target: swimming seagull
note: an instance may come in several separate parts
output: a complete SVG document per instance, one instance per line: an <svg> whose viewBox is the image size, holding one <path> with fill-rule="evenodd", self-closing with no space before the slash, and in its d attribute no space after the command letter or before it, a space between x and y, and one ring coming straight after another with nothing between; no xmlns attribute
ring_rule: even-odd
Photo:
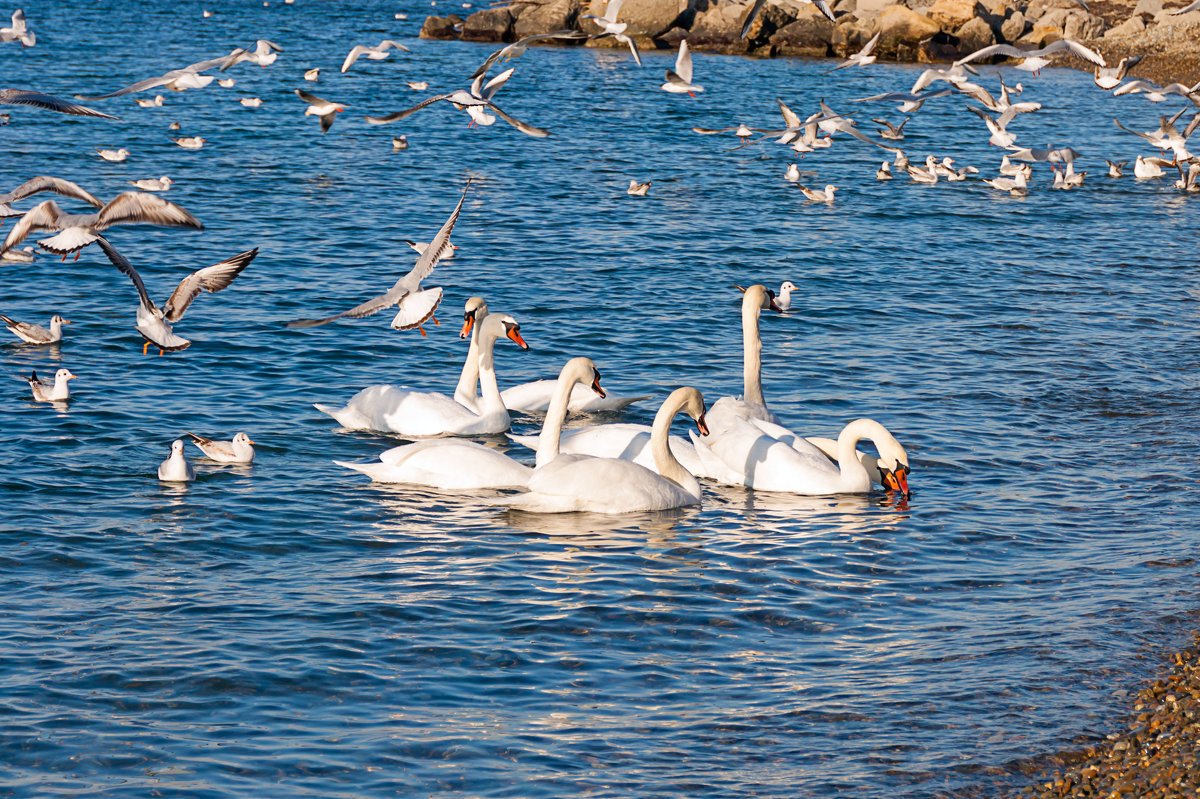
<svg viewBox="0 0 1200 799"><path fill-rule="evenodd" d="M392 139L393 152L404 150L408 149L409 145L405 134Z"/></svg>
<svg viewBox="0 0 1200 799"><path fill-rule="evenodd" d="M365 55L371 60L382 60L389 57L391 48L410 53L412 51L402 44L389 39L383 39L378 46L371 47L362 45L355 45L348 54L341 67L340 71L344 73L357 61L360 56Z"/></svg>
<svg viewBox="0 0 1200 799"><path fill-rule="evenodd" d="M32 232L57 232L55 236L37 242L45 249L63 256L76 252L99 238L99 232L116 225L147 224L168 227L182 227L203 230L201 222L182 207L149 193L135 192L123 192L93 214L66 214L51 200L42 202L27 211L14 226L0 248L0 254L18 245Z"/></svg>
<svg viewBox="0 0 1200 799"><path fill-rule="evenodd" d="M189 347L192 342L175 334L172 325L179 321L195 298L203 291L214 293L226 288L257 255L258 248L238 254L217 264L192 272L182 279L160 310L150 298L141 276L127 259L121 254L103 237L97 235L95 239L116 268L131 279L139 295L136 328L145 340L143 355L151 344L159 348L161 356L165 351L180 351Z"/></svg>
<svg viewBox="0 0 1200 799"><path fill-rule="evenodd" d="M136 187L145 191L167 191L174 182L169 176L164 175L159 178L141 179L129 182Z"/></svg>
<svg viewBox="0 0 1200 799"><path fill-rule="evenodd" d="M847 60L825 73L827 75L833 72L847 67L856 66L866 66L875 62L877 57L872 54L882 34L882 30L880 30L856 53L850 55Z"/></svg>
<svg viewBox="0 0 1200 799"><path fill-rule="evenodd" d="M163 75L143 80L106 94L93 96L75 95L78 100L98 100L111 98L162 86L173 91L204 88L214 80L213 76L200 74L208 70L222 65L229 56L209 59L178 69L168 71Z"/></svg>
<svg viewBox="0 0 1200 799"><path fill-rule="evenodd" d="M1124 161L1115 162L1105 159L1105 161L1108 166L1108 176L1114 178L1118 178L1123 176L1123 169L1128 162Z"/></svg>
<svg viewBox="0 0 1200 799"><path fill-rule="evenodd" d="M1163 167L1171 165L1171 162L1161 158L1153 157L1148 158L1138 155L1135 161L1134 168L1134 174L1136 178L1141 179L1157 178L1163 176Z"/></svg>
<svg viewBox="0 0 1200 799"><path fill-rule="evenodd" d="M151 99L136 99L137 106L144 108L159 107L163 106L165 98L160 94Z"/></svg>
<svg viewBox="0 0 1200 799"><path fill-rule="evenodd" d="M36 176L7 193L0 194L0 219L16 216L22 216L27 212L10 207L10 203L15 202L41 192L53 192L63 196L81 200L99 209L104 206L104 202L100 200L74 182L50 176Z"/></svg>
<svg viewBox="0 0 1200 799"><path fill-rule="evenodd" d="M608 0L604 15L598 17L591 14L581 15L580 19L593 19L597 25L603 29L601 33L594 35L588 38L597 39L612 36L619 42L628 46L634 59L638 66L642 66L639 52L634 40L625 34L628 23L620 22L616 19L624 0Z"/></svg>
<svg viewBox="0 0 1200 799"><path fill-rule="evenodd" d="M564 29L547 33L531 35L503 47L490 54L480 67L470 76L472 80L487 73L492 66L499 61L504 61L519 57L526 53L530 44L537 41L559 39L579 39L588 38L581 32L569 29ZM421 85L419 89L417 84L409 83L408 85L415 90L422 91L428 88L427 84Z"/></svg>
<svg viewBox="0 0 1200 799"><path fill-rule="evenodd" d="M1000 177L993 179L983 179L984 183L1000 191L1007 191L1014 196L1025 196L1028 192L1028 185L1025 173L1021 172L1010 178Z"/></svg>
<svg viewBox="0 0 1200 799"><path fill-rule="evenodd" d="M883 161L876 173L876 180L882 181L891 180L894 178L890 165L887 161Z"/></svg>
<svg viewBox="0 0 1200 799"><path fill-rule="evenodd" d="M832 204L834 200L834 193L838 189L832 185L826 185L823 190L817 189L809 189L797 183L795 184L809 201L816 202L824 202L828 204Z"/></svg>
<svg viewBox="0 0 1200 799"><path fill-rule="evenodd" d="M192 137L168 137L183 149L201 149L208 140L198 136Z"/></svg>
<svg viewBox="0 0 1200 799"><path fill-rule="evenodd" d="M22 8L16 10L11 16L11 26L0 28L0 43L19 41L24 47L33 47L36 43L36 35L28 29Z"/></svg>
<svg viewBox="0 0 1200 799"><path fill-rule="evenodd" d="M433 269L451 248L449 238L471 184L469 180L454 210L418 259L412 270L398 280L386 293L372 298L346 311L321 319L300 319L287 322L286 328L303 328L319 326L343 318L361 318L375 314L387 308L398 305L398 312L391 324L394 329L406 330L416 328L425 336L422 324L433 317L442 296L441 287L424 290L420 288L421 281L430 275Z"/></svg>
<svg viewBox="0 0 1200 799"><path fill-rule="evenodd" d="M232 78L226 79L218 79L217 82L220 87L225 88L231 88L236 85L236 80Z"/></svg>
<svg viewBox="0 0 1200 799"><path fill-rule="evenodd" d="M692 59L686 38L680 41L680 43L674 70L665 70L666 81L660 88L665 91L672 93L685 93L694 97L696 92L702 92L704 87L692 83L693 73Z"/></svg>
<svg viewBox="0 0 1200 799"><path fill-rule="evenodd" d="M323 133L328 131L336 119L336 115L347 109L346 105L324 100L300 89L295 89L295 94L310 105L305 112L305 116L314 115L319 116L321 131Z"/></svg>
<svg viewBox="0 0 1200 799"><path fill-rule="evenodd" d="M62 325L71 323L58 314L53 315L50 320L50 326L48 330L36 324L16 321L0 313L0 319L10 331L25 343L41 345L56 343L62 341Z"/></svg>
<svg viewBox="0 0 1200 799"><path fill-rule="evenodd" d="M885 126L885 128L878 129L878 132L882 138L890 140L904 140L903 128L911 119L911 117L907 117L897 126L883 119L872 119L871 121L879 125Z"/></svg>
<svg viewBox="0 0 1200 799"><path fill-rule="evenodd" d="M126 160L130 152L126 149L122 148L115 150L109 150L96 148L96 151L104 161L119 162Z"/></svg>
<svg viewBox="0 0 1200 799"><path fill-rule="evenodd" d="M165 460L161 462L157 470L157 476L160 481L169 482L187 482L194 481L196 476L195 469L187 460L184 454L184 441L177 440L172 443L170 456Z"/></svg>
<svg viewBox="0 0 1200 799"><path fill-rule="evenodd" d="M1142 59L1143 55L1136 55L1122 58L1115 68L1097 66L1094 75L1094 82L1100 89L1109 90L1116 88L1125 78L1128 70L1137 65Z"/></svg>
<svg viewBox="0 0 1200 799"><path fill-rule="evenodd" d="M645 196L650 188L652 181L648 181L640 183L632 178L627 189L627 194L633 196Z"/></svg>
<svg viewBox="0 0 1200 799"><path fill-rule="evenodd" d="M1065 52L1072 54L1097 66L1106 66L1103 56L1096 52L1073 40L1064 38L1055 41L1040 50L1023 50L1008 44L997 44L982 48L954 62L953 66L961 66L973 61L998 55L1003 55L1022 60L1015 68L1035 73L1053 61L1052 57Z"/></svg>
<svg viewBox="0 0 1200 799"><path fill-rule="evenodd" d="M743 23L740 38L744 39L748 33L751 26L765 4L767 0L754 0L754 1ZM832 21L836 21L833 13L826 0L800 0L802 2L814 5L827 18Z"/></svg>
<svg viewBox="0 0 1200 799"><path fill-rule="evenodd" d="M255 454L254 443L245 432L236 433L231 441L224 441L214 440L185 431L185 435L189 436L197 447L211 460L221 463L251 463Z"/></svg>
<svg viewBox="0 0 1200 799"><path fill-rule="evenodd" d="M371 124L381 125L398 121L438 101L447 101L460 110L466 110L471 117L472 124L491 125L495 120L490 111L526 135L540 138L550 136L550 132L520 121L506 113L490 100L514 72L512 67L483 84L483 76L475 78L469 91L460 89L450 93L437 95L426 98L416 105L408 109L379 117L367 116L366 121Z"/></svg>
<svg viewBox="0 0 1200 799"><path fill-rule="evenodd" d="M245 97L239 99L240 104L244 106L244 107L255 108L261 107L263 102L261 98L257 97Z"/></svg>
<svg viewBox="0 0 1200 799"><path fill-rule="evenodd" d="M69 399L69 385L67 381L78 378L67 369L61 368L56 371L53 381L45 381L39 378L35 371L26 379L32 390L33 400L41 402L57 402Z"/></svg>
<svg viewBox="0 0 1200 799"><path fill-rule="evenodd" d="M119 120L120 118L94 109L64 100L54 96L27 90L11 88L0 89L0 105L25 105L72 115L96 117L114 120Z"/></svg>
<svg viewBox="0 0 1200 799"><path fill-rule="evenodd" d="M796 183L800 180L801 174L798 165L793 163L788 165L787 169L785 170L784 179L789 182Z"/></svg>
<svg viewBox="0 0 1200 799"><path fill-rule="evenodd" d="M315 82L319 79L320 68L313 68L306 71L303 76L306 81Z"/></svg>

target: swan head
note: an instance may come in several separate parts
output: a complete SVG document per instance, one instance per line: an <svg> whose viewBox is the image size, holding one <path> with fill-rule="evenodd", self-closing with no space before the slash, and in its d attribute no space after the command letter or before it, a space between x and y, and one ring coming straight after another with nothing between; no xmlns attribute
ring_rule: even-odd
<svg viewBox="0 0 1200 799"><path fill-rule="evenodd" d="M684 402L680 408L695 422L698 432L703 436L708 436L710 432L705 419L706 408L702 394L698 389L687 387L676 390L682 394Z"/></svg>
<svg viewBox="0 0 1200 799"><path fill-rule="evenodd" d="M771 310L782 312L781 308L775 302L775 293L761 284L756 284L744 289L739 288L744 292L743 301L743 309L750 308L761 310Z"/></svg>
<svg viewBox="0 0 1200 799"><path fill-rule="evenodd" d="M531 347L521 338L519 325L514 318L506 314L494 313L487 316L481 324L480 330L481 336L486 337L498 338L502 336L511 340L523 349L528 351Z"/></svg>
<svg viewBox="0 0 1200 799"><path fill-rule="evenodd" d="M902 445L889 434L880 441L876 441L876 446L879 453L878 467L880 472L881 482L885 489L897 491L906 499L911 493L908 484L908 478L910 471L907 454Z"/></svg>
<svg viewBox="0 0 1200 799"><path fill-rule="evenodd" d="M477 318L485 318L488 314L488 309L486 301L482 297L472 296L466 302L464 308L464 324L459 337L464 339L469 336Z"/></svg>
<svg viewBox="0 0 1200 799"><path fill-rule="evenodd" d="M573 358L565 364L560 374L560 381L564 375L574 378L576 382L589 386L599 397L603 398L607 396L600 384L601 374L591 359L581 356Z"/></svg>

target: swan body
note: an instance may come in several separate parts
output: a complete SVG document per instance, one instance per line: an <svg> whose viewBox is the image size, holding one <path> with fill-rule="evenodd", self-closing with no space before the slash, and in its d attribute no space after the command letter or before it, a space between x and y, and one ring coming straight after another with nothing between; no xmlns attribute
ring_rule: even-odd
<svg viewBox="0 0 1200 799"><path fill-rule="evenodd" d="M502 433L509 428L509 416L500 396L494 369L494 342L501 336L509 338L524 349L529 347L520 336L518 323L512 317L504 314L489 314L477 330L478 371L483 392L482 399L474 409L440 393L408 390L389 385L371 386L359 392L341 410L317 403L314 407L331 416L345 428L359 430L377 430L415 438L442 436L469 436Z"/></svg>
<svg viewBox="0 0 1200 799"><path fill-rule="evenodd" d="M333 461L339 465L361 472L376 482L421 485L443 490L476 490L526 487L533 470L496 450L475 442L449 439L433 439L391 448L381 454L378 462L358 463Z"/></svg>
<svg viewBox="0 0 1200 799"><path fill-rule="evenodd" d="M693 418L702 434L707 434L702 395L694 388L679 388L666 399L655 417L651 442L656 467L654 471L628 460L565 454L560 453L559 441L571 391L577 383L586 384L590 375L593 389L599 389L599 374L589 359L577 358L567 363L560 375L555 395L539 440L537 463L526 492L500 499L497 503L528 512L553 513L582 511L609 514L656 511L698 504L700 500L700 485L672 454L667 441L671 422L677 412L684 411Z"/></svg>

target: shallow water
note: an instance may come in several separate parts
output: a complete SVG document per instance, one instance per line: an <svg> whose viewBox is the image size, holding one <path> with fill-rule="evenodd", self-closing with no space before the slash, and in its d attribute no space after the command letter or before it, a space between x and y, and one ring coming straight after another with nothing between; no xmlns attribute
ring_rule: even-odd
<svg viewBox="0 0 1200 799"><path fill-rule="evenodd" d="M42 323L56 311L74 320L60 348L0 347L9 376L66 366L79 376L65 410L32 403L13 379L0 406L1 602L0 773L11 794L378 796L926 796L1021 784L1020 760L1108 730L1115 697L1146 674L1145 652L1175 642L1194 603L1198 321L1195 233L1200 205L1160 181L1106 180L1101 157L1132 159L1141 143L1109 122L1150 130L1160 109L1097 91L1086 74L1055 69L1022 81L1046 109L1013 123L1022 144L1069 143L1086 154L1084 188L1052 193L1044 164L1027 199L1008 198L976 182L927 186L871 179L884 153L849 139L800 161L807 182L840 186L834 206L809 204L782 178L789 151L770 144L729 152L735 139L692 135L689 126L777 125L776 96L806 115L822 97L873 133L869 117L901 118L890 106L851 106L850 98L908 87L917 69L884 65L820 77L828 62L695 56L698 98L657 91L670 54L647 53L642 71L618 51L553 49L526 54L498 99L509 113L555 133L540 141L503 125L474 131L447 105L384 128L361 120L417 101L405 79L453 89L492 49L484 45L414 40L427 6L213 3L205 21L198 5L25 4L37 48L0 47L0 85L95 94L268 37L285 48L275 66L231 68L237 87L168 94L166 107L139 110L130 97L94 103L125 118L123 125L11 107L0 186L56 173L109 198L134 179L169 174L178 184L166 195L203 219L205 232L117 228L110 237L163 299L182 273L256 246L260 256L228 292L199 298L178 329L196 343L180 355L141 356L132 285L93 247L75 263L3 264L0 311ZM455 335L461 302L474 293L516 317L533 352L497 347L502 385L554 374L569 355L593 356L613 392L661 395L686 383L714 398L741 391L736 283L800 284L792 314L763 317L766 396L791 428L828 436L859 415L880 419L903 440L913 461L913 500L901 506L883 496L804 499L706 485L702 508L658 515L541 517L493 510L476 498L373 485L330 461L371 459L395 440L342 430L312 407L381 381L449 391L466 348ZM413 260L401 238L427 240L447 216L468 176L476 179L453 237L461 250L433 273L447 298L429 337L391 331L387 315L310 330L284 330L281 320L336 312L389 285ZM999 156L956 96L933 102L906 128L909 154L943 153L992 174ZM245 429L261 446L249 468L197 463L201 479L183 488L158 483L154 469L183 429L225 438ZM415 52L336 71L351 44L400 35ZM325 136L291 91L298 86L353 106ZM210 144L185 152L165 138L172 119ZM92 148L123 146L133 153L125 163L103 163ZM626 197L628 179L654 180L649 197ZM393 154L390 138L403 132L412 148ZM325 69L315 86L299 78L312 65ZM654 401L625 416L649 422Z"/></svg>

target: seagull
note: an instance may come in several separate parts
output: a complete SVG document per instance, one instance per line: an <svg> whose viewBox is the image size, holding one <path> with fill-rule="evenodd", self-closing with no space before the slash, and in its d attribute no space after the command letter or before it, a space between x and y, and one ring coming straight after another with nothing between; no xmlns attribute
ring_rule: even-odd
<svg viewBox="0 0 1200 799"><path fill-rule="evenodd" d="M953 159L949 157L944 157L940 163L935 166L937 173L951 182L956 182L965 180L969 175L978 174L979 170L973 166L969 166L959 169L953 168Z"/></svg>
<svg viewBox="0 0 1200 799"><path fill-rule="evenodd" d="M550 136L549 131L529 125L510 116L493 103L491 99L515 71L512 67L483 84L483 75L474 79L470 90L460 89L450 93L430 96L409 109L379 117L369 116L365 118L368 123L379 125L398 121L438 101L448 101L457 108L466 110L472 119L471 125L491 125L495 120L490 111L526 135L540 138Z"/></svg>
<svg viewBox="0 0 1200 799"><path fill-rule="evenodd" d="M181 138L168 137L183 149L201 149L208 140L198 136L192 137L179 137Z"/></svg>
<svg viewBox="0 0 1200 799"><path fill-rule="evenodd" d="M214 440L185 431L185 435L190 437L195 445L211 460L221 463L250 463L253 459L255 454L254 443L245 432L238 432L231 441L222 441Z"/></svg>
<svg viewBox="0 0 1200 799"><path fill-rule="evenodd" d="M746 38L751 26L765 4L767 0L754 0L749 12L744 20L740 37L742 39ZM833 13L826 0L800 0L802 2L815 5L820 12L831 21L836 21Z"/></svg>
<svg viewBox="0 0 1200 799"><path fill-rule="evenodd" d="M61 368L56 371L53 381L45 381L39 378L35 371L26 379L31 387L34 401L45 402L57 402L69 399L69 385L67 381L78 378L67 369Z"/></svg>
<svg viewBox="0 0 1200 799"><path fill-rule="evenodd" d="M15 216L22 216L27 212L11 208L9 204L42 192L53 192L63 196L81 200L97 208L103 207L104 203L74 182L50 176L36 176L9 192L0 195L0 219Z"/></svg>
<svg viewBox="0 0 1200 799"><path fill-rule="evenodd" d="M924 69L918 76L910 91L914 95L937 81L946 81L956 88L968 82L968 73L978 75L977 71L967 63L945 69L931 68Z"/></svg>
<svg viewBox="0 0 1200 799"><path fill-rule="evenodd" d="M360 56L365 55L371 60L382 60L389 57L391 48L411 53L411 50L402 44L389 39L384 39L375 47L360 45L353 47L342 64L340 71L344 73L357 61Z"/></svg>
<svg viewBox="0 0 1200 799"><path fill-rule="evenodd" d="M169 227L182 227L203 230L203 226L198 219L184 209L153 194L137 192L123 192L93 214L65 214L52 199L36 205L24 214L9 233L0 249L0 254L18 245L32 232L57 231L54 237L37 242L44 248L61 256L76 252L99 238L99 232L116 225L147 224Z"/></svg>
<svg viewBox="0 0 1200 799"><path fill-rule="evenodd" d="M236 80L232 78L228 78L226 79L218 79L217 82L220 87L225 88L233 88L236 84Z"/></svg>
<svg viewBox="0 0 1200 799"><path fill-rule="evenodd" d="M103 160L114 162L120 162L126 160L129 154L129 150L122 148L115 150L107 150L97 148L97 152Z"/></svg>
<svg viewBox="0 0 1200 799"><path fill-rule="evenodd" d="M405 134L392 139L393 152L404 150L408 149L408 143Z"/></svg>
<svg viewBox="0 0 1200 799"><path fill-rule="evenodd" d="M847 67L856 66L866 66L875 62L877 57L872 54L882 34L882 30L874 35L858 52L850 55L847 60L825 73L827 75L833 72Z"/></svg>
<svg viewBox="0 0 1200 799"><path fill-rule="evenodd" d="M660 88L665 91L672 93L685 93L694 97L696 92L703 92L703 87L692 83L693 73L693 67L691 55L686 38L680 41L674 70L665 70L666 81Z"/></svg>
<svg viewBox="0 0 1200 799"><path fill-rule="evenodd" d="M145 191L169 191L170 185L175 182L167 176L164 175L159 178L141 179L129 182L136 187Z"/></svg>
<svg viewBox="0 0 1200 799"><path fill-rule="evenodd" d="M889 163L885 161L881 163L881 167L876 171L876 180L883 181L890 180L894 177Z"/></svg>
<svg viewBox="0 0 1200 799"><path fill-rule="evenodd" d="M62 341L62 325L71 323L58 314L53 315L50 320L50 326L48 330L36 324L16 321L0 313L0 319L10 331L25 343L41 345L56 343Z"/></svg>
<svg viewBox="0 0 1200 799"><path fill-rule="evenodd" d="M178 69L169 71L163 75L143 80L109 93L95 96L76 95L77 99L88 100L102 100L162 86L173 91L204 88L214 80L213 76L200 74L208 70L223 65L229 56L209 59Z"/></svg>
<svg viewBox="0 0 1200 799"><path fill-rule="evenodd" d="M319 79L320 68L313 68L306 71L303 76L306 81L315 82Z"/></svg>
<svg viewBox="0 0 1200 799"><path fill-rule="evenodd" d="M1200 192L1200 163L1191 163L1185 172L1183 162L1177 162L1176 166L1180 174L1180 178L1174 182L1173 186L1184 191L1191 192Z"/></svg>
<svg viewBox="0 0 1200 799"><path fill-rule="evenodd" d="M940 175L936 158L932 155L928 155L923 166L915 165L911 164L906 167L906 171L914 182L932 185L939 181Z"/></svg>
<svg viewBox="0 0 1200 799"><path fill-rule="evenodd" d="M472 80L487 73L492 66L499 61L506 61L524 55L532 42L557 39L579 39L588 38L581 32L569 29L564 29L545 33L528 36L505 46L490 54L480 67L470 76ZM429 87L423 82L419 84L408 83L409 87L422 92Z"/></svg>
<svg viewBox="0 0 1200 799"><path fill-rule="evenodd" d="M627 191L627 195L638 196L645 196L648 192L651 185L652 181L648 181L641 183L631 178Z"/></svg>
<svg viewBox="0 0 1200 799"><path fill-rule="evenodd" d="M624 0L608 0L604 15L599 17L591 14L581 15L580 19L593 19L597 25L603 29L601 33L588 37L592 39L604 38L610 36L614 37L617 41L628 46L634 59L638 66L642 66L639 51L633 39L624 33L627 27L627 23L616 21Z"/></svg>
<svg viewBox="0 0 1200 799"><path fill-rule="evenodd" d="M372 315L392 306L399 305L398 312L391 324L394 329L404 330L416 328L425 336L422 324L433 317L443 293L440 287L424 290L420 288L420 284L452 247L449 242L450 234L457 220L471 184L469 180L454 210L418 259L412 270L398 280L386 293L372 298L346 311L321 319L301 319L287 322L286 327L294 328L319 326L345 317L360 318Z"/></svg>
<svg viewBox="0 0 1200 799"><path fill-rule="evenodd" d="M798 183L801 176L799 168L797 164L789 164L785 172L784 179L789 182Z"/></svg>
<svg viewBox="0 0 1200 799"><path fill-rule="evenodd" d="M1200 82L1193 86L1189 87L1179 83L1171 83L1164 87L1147 80L1136 79L1123 84L1113 91L1113 96L1122 96L1128 94L1143 93L1151 103L1163 102L1168 94L1177 94L1187 98L1195 104L1200 105L1200 96L1196 93L1200 92Z"/></svg>
<svg viewBox="0 0 1200 799"><path fill-rule="evenodd" d="M1028 164L1013 164L1007 154L1002 157L1002 160L998 170L1001 175L1011 177L1023 172L1027 181L1032 175L1032 167Z"/></svg>
<svg viewBox="0 0 1200 799"><path fill-rule="evenodd" d="M221 67L222 72L237 64L249 62L265 67L275 62L278 53L283 51L277 44L265 39L260 39L256 41L254 50L238 48L225 58L225 62Z"/></svg>
<svg viewBox="0 0 1200 799"><path fill-rule="evenodd" d="M177 440L172 443L170 456L160 463L157 472L158 480L166 482L190 482L195 480L196 475L194 467L188 462L184 454L184 441Z"/></svg>
<svg viewBox="0 0 1200 799"><path fill-rule="evenodd" d="M1000 177L993 179L984 179L983 182L996 189L1002 191L1007 191L1014 196L1025 196L1028 192L1028 187L1027 180L1024 173L1021 172L1010 178Z"/></svg>
<svg viewBox="0 0 1200 799"><path fill-rule="evenodd" d="M173 324L180 320L190 305L202 290L214 293L227 287L257 255L258 248L241 253L212 266L192 272L182 279L160 310L150 298L140 275L128 260L121 254L101 235L94 238L116 268L131 278L139 296L136 328L145 340L143 355L151 344L160 349L160 356L166 351L180 351L190 346L192 342L173 333Z"/></svg>
<svg viewBox="0 0 1200 799"><path fill-rule="evenodd" d="M257 97L245 97L239 99L240 104L246 107L253 108L257 108L261 106L263 102L261 98Z"/></svg>
<svg viewBox="0 0 1200 799"><path fill-rule="evenodd" d="M882 119L872 119L871 121L879 125L885 126L885 128L878 129L878 132L882 138L890 140L904 140L903 128L912 118L907 116L898 126Z"/></svg>
<svg viewBox="0 0 1200 799"><path fill-rule="evenodd" d="M1012 106L997 118L993 118L986 111L969 105L968 110L978 115L985 123L990 133L989 143L999 147L1008 147L1014 143L1017 135L1007 131L1006 126L1022 111L1016 106Z"/></svg>
<svg viewBox="0 0 1200 799"><path fill-rule="evenodd" d="M877 101L890 102L894 101L902 103L897 110L903 113L917 112L927 100L952 94L952 89L943 89L938 91L928 92L921 94L899 93L884 93L854 100L850 102L868 102Z"/></svg>
<svg viewBox="0 0 1200 799"><path fill-rule="evenodd" d="M997 44L982 48L954 62L953 67L962 66L972 61L997 55L1003 55L1022 60L1015 68L1036 73L1054 59L1050 57L1066 51L1097 66L1106 66L1104 58L1098 53L1073 40L1064 38L1055 41L1040 50L1022 50L1010 44Z"/></svg>
<svg viewBox="0 0 1200 799"><path fill-rule="evenodd" d="M1133 134L1142 138L1152 145L1163 151L1170 148L1174 153L1176 162L1191 160L1192 156L1186 147L1187 140L1193 134L1200 122L1200 114L1194 116L1181 135L1174 124L1187 109L1182 109L1171 118L1160 117L1160 124L1158 128L1152 131L1140 132L1132 130L1121 124L1119 120L1114 119L1114 123L1122 130Z"/></svg>
<svg viewBox="0 0 1200 799"><path fill-rule="evenodd" d="M178 121L174 121L168 126L168 130L175 131L181 130L181 125Z"/></svg>
<svg viewBox="0 0 1200 799"><path fill-rule="evenodd" d="M347 109L346 105L324 100L300 89L295 89L295 94L309 104L304 116L314 115L319 116L321 131L323 133L328 131L336 119L336 115Z"/></svg>
<svg viewBox="0 0 1200 799"><path fill-rule="evenodd" d="M1157 178L1163 176L1163 166L1172 164L1164 159L1154 157L1148 158L1138 155L1135 161L1134 168L1134 174L1136 178L1141 179Z"/></svg>
<svg viewBox="0 0 1200 799"><path fill-rule="evenodd" d="M151 99L136 99L137 105L142 108L159 107L163 106L165 98L160 94Z"/></svg>
<svg viewBox="0 0 1200 799"><path fill-rule="evenodd" d="M33 32L28 30L23 10L17 8L11 16L11 26L0 28L0 43L19 41L26 47L33 47L36 43L36 36Z"/></svg>
<svg viewBox="0 0 1200 799"><path fill-rule="evenodd" d="M809 189L797 183L796 185L808 200L814 202L824 202L828 204L832 204L834 200L834 193L837 189L832 185L826 185L824 190L816 189Z"/></svg>
<svg viewBox="0 0 1200 799"><path fill-rule="evenodd" d="M0 105L25 105L72 115L96 117L114 120L119 120L120 118L91 108L73 103L54 96L28 90L10 88L0 89Z"/></svg>
<svg viewBox="0 0 1200 799"><path fill-rule="evenodd" d="M1125 79L1127 71L1142 61L1143 55L1136 55L1122 58L1115 68L1097 66L1094 75L1094 83L1100 88L1106 90L1114 89Z"/></svg>
<svg viewBox="0 0 1200 799"><path fill-rule="evenodd" d="M1123 176L1123 169L1128 162L1124 161L1115 162L1105 159L1105 161L1108 166L1108 176L1114 178L1119 178Z"/></svg>
<svg viewBox="0 0 1200 799"><path fill-rule="evenodd" d="M424 91L429 88L429 84L424 81L418 81L416 82L406 82L406 85L411 89L415 91Z"/></svg>
<svg viewBox="0 0 1200 799"><path fill-rule="evenodd" d="M763 132L759 129L753 129L749 128L742 123L741 125L717 129L712 129L696 127L691 128L692 131L703 135L711 135L724 133L734 131L734 135L738 137L743 144L756 132Z"/></svg>

